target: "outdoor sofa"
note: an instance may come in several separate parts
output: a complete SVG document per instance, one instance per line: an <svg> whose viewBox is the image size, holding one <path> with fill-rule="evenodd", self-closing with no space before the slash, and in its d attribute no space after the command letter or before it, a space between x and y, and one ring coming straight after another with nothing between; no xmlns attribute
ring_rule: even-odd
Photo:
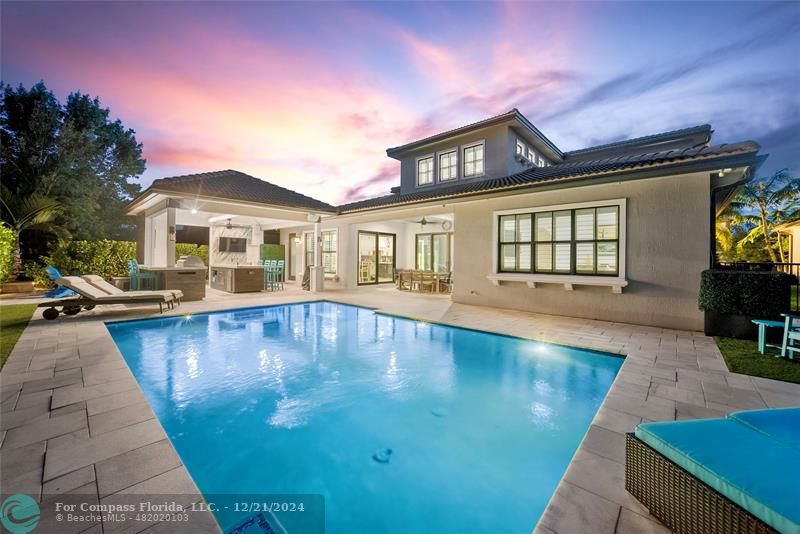
<svg viewBox="0 0 800 534"><path fill-rule="evenodd" d="M56 283L75 291L79 296L52 300L39 304L39 307L46 308L43 313L44 318L50 320L56 319L62 311L65 315L75 315L83 309L89 310L98 305L123 304L147 304L151 303L159 305L159 310L162 314L164 306L173 307L177 299L171 291L124 292L117 294L108 294L78 276L67 276L57 279ZM61 307L61 312L57 309Z"/></svg>
<svg viewBox="0 0 800 534"><path fill-rule="evenodd" d="M800 534L800 507L798 503L800 488L800 407L730 413L726 418L716 419L642 423L626 438L625 488L649 509L650 513L674 532L703 534L770 533Z"/></svg>

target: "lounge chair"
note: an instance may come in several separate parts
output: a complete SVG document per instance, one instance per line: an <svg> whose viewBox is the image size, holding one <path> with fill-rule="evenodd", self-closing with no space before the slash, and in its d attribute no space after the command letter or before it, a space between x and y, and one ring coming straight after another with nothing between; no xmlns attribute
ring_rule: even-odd
<svg viewBox="0 0 800 534"><path fill-rule="evenodd" d="M89 310L100 304L140 304L157 303L162 314L164 304L171 308L175 301L174 295L164 293L130 294L125 293L116 295L109 295L79 277L68 276L57 279L57 283L76 292L79 296L54 300L39 304L38 307L48 308L43 311L44 318L48 320L56 319L60 313L57 308L62 307L61 311L67 315L75 315L83 309Z"/></svg>
<svg viewBox="0 0 800 534"><path fill-rule="evenodd" d="M86 275L81 277L87 282L105 293L109 295L133 295L142 294L146 295L161 294L171 295L179 305L183 296L182 290L152 290L124 291L108 282L100 276L96 275Z"/></svg>
<svg viewBox="0 0 800 534"><path fill-rule="evenodd" d="M60 285L56 285L56 287L47 292L44 296L50 298L62 298L77 295L74 291ZM55 281L63 276L58 269L53 266L48 266L44 269L51 281L55 283Z"/></svg>
<svg viewBox="0 0 800 534"><path fill-rule="evenodd" d="M800 533L800 509L797 505L797 491L800 477L800 408L735 412L722 419L645 423L639 424L634 432L626 436L625 488L649 509L650 513L676 533Z"/></svg>

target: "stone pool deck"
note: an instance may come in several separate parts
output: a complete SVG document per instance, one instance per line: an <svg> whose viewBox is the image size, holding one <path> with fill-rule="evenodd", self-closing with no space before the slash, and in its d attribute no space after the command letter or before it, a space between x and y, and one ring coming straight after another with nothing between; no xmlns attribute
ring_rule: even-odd
<svg viewBox="0 0 800 534"><path fill-rule="evenodd" d="M770 407L800 406L800 385L750 377L729 372L713 340L698 333L453 304L446 296L410 294L386 288L311 294L289 286L285 292L231 295L210 291L205 301L185 303L172 313L184 314L240 307L326 299L376 308L387 313L627 355L624 364L535 530L543 534L668 532L624 488L624 434L641 421L718 417L736 410ZM37 311L0 374L0 485L4 494L23 493L48 501L68 493L87 495L100 504L119 502L130 494L178 494L186 504L202 499L103 324L107 321L157 316L152 309L114 306L46 322ZM161 532L210 532L219 530L210 513L198 513L191 527L180 523L141 523L132 531ZM108 532L120 530L120 524L91 521L56 524L53 516L44 513L38 530L44 532ZM512 498L525 498L524 487ZM13 302L3 298L0 306Z"/></svg>

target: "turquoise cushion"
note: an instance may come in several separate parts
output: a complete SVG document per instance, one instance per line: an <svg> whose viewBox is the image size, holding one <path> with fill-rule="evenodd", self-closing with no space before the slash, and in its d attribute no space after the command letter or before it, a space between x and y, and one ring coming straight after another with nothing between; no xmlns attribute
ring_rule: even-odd
<svg viewBox="0 0 800 534"><path fill-rule="evenodd" d="M732 501L777 530L784 533L800 533L800 508L797 504L797 494L800 471L797 450L733 420L725 419L710 419L686 421L645 423L638 425L635 431L636 437Z"/></svg>
<svg viewBox="0 0 800 534"><path fill-rule="evenodd" d="M781 409L773 409L736 412L729 414L728 418L736 421L762 433L793 448L800 449L800 408L785 408Z"/></svg>

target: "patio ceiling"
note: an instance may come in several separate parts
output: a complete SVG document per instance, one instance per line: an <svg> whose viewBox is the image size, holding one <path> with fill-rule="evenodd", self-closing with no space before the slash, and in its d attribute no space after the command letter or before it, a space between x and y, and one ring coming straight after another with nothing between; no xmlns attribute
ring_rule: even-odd
<svg viewBox="0 0 800 534"><path fill-rule="evenodd" d="M225 213L179 208L176 211L175 223L179 225L197 226L201 227L222 226L226 224L229 219L233 225L254 226L259 226L265 229L276 229L297 226L298 222L295 220L291 220L245 215L240 215L229 211Z"/></svg>

